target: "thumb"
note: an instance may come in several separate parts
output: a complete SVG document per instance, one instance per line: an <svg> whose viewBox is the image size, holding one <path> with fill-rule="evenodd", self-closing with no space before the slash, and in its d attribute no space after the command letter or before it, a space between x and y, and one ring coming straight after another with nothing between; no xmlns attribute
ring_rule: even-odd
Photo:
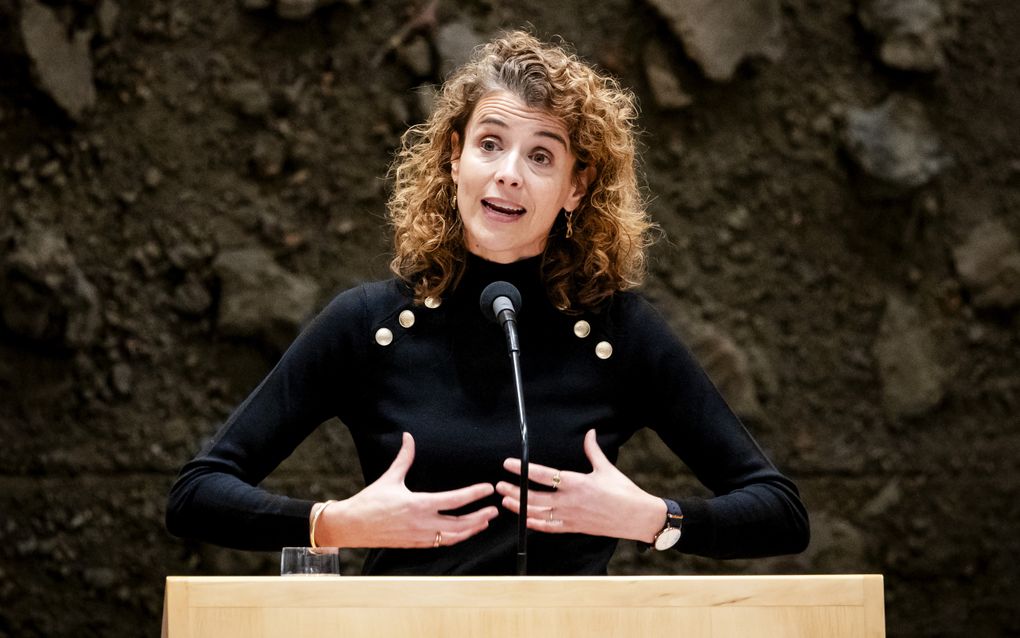
<svg viewBox="0 0 1020 638"><path fill-rule="evenodd" d="M414 459L415 451L414 440L410 433L404 432L402 435L402 445L396 456L390 466L381 478L393 479L402 483L412 464Z"/></svg>
<svg viewBox="0 0 1020 638"><path fill-rule="evenodd" d="M605 469L607 466L612 468L612 463L605 455L598 444L597 439L596 430L590 429L585 436L583 446L584 451L594 470Z"/></svg>

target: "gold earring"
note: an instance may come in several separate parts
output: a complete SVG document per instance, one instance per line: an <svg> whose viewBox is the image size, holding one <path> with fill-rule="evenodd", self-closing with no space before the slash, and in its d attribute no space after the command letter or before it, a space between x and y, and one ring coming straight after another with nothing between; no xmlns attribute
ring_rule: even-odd
<svg viewBox="0 0 1020 638"><path fill-rule="evenodd" d="M454 192L451 197L450 200L450 204L451 208L455 213L457 210L457 199L456 192Z"/></svg>
<svg viewBox="0 0 1020 638"><path fill-rule="evenodd" d="M566 221L566 228L565 237L569 239L573 236L572 218L575 211L565 211Z"/></svg>

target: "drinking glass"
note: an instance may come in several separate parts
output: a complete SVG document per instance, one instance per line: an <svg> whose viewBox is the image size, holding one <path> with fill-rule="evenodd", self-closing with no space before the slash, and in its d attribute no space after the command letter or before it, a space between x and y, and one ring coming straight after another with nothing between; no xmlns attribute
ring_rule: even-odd
<svg viewBox="0 0 1020 638"><path fill-rule="evenodd" d="M340 566L338 548L334 547L284 547L281 551L281 575L285 576L306 575L340 575Z"/></svg>

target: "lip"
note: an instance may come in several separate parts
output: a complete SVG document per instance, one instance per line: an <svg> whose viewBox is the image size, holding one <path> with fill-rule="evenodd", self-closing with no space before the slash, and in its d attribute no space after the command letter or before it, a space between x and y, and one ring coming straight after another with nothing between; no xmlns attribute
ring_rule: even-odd
<svg viewBox="0 0 1020 638"><path fill-rule="evenodd" d="M525 216L527 212L526 208L512 201L499 198L483 198L480 203L487 217L502 222L513 222ZM512 211L521 211L519 212L510 212Z"/></svg>

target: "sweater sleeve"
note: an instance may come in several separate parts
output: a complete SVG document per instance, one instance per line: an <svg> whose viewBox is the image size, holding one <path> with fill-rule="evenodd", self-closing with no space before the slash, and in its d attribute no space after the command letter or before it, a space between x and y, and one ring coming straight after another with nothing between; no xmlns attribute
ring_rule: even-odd
<svg viewBox="0 0 1020 638"><path fill-rule="evenodd" d="M257 486L321 423L336 414L341 390L349 387L359 344L353 335L362 334L366 315L363 288L355 288L339 295L307 326L269 373L232 414L202 451L183 467L169 493L165 524L172 534L237 549L275 550L285 546L303 546L308 544L308 521L313 502L271 493Z"/></svg>
<svg viewBox="0 0 1020 638"><path fill-rule="evenodd" d="M635 413L642 421L635 426L649 426L715 496L709 498L669 496L680 504L684 515L682 538L675 547L679 551L716 558L747 558L801 552L809 541L809 518L793 482L777 470L726 403L707 375L657 311L638 295L626 295L628 299L622 321L629 351L633 353L627 384Z"/></svg>

